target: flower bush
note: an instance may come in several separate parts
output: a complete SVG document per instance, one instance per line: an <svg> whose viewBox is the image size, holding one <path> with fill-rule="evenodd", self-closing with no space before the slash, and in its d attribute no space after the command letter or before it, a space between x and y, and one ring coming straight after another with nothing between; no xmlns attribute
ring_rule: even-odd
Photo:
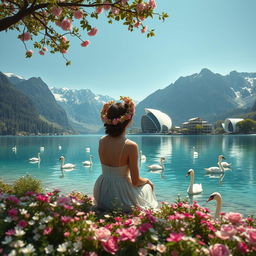
<svg viewBox="0 0 256 256"><path fill-rule="evenodd" d="M185 201L179 200L174 204L162 203L160 209L156 211L134 208L128 215L118 211L110 213L103 213L92 211L93 207L91 198L83 194L74 192L65 197L58 190L48 193L40 193L28 192L24 195L19 197L12 194L0 193L0 255L81 255L86 256L109 255L169 255L173 256L184 255L208 255L212 256L245 255L256 255L256 219L252 217L243 218L241 214L235 213L222 214L216 222L207 208L202 208L195 201L191 206Z"/></svg>

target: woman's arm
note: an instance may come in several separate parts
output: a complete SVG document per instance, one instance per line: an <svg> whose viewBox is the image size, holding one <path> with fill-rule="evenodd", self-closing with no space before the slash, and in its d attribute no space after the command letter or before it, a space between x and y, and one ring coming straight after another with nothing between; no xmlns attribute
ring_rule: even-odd
<svg viewBox="0 0 256 256"><path fill-rule="evenodd" d="M135 186L141 186L145 184L147 184L151 185L153 191L153 183L148 179L140 177L139 173L138 162L138 147L136 143L132 142L131 142L127 145L128 155L128 166L130 170L132 184Z"/></svg>

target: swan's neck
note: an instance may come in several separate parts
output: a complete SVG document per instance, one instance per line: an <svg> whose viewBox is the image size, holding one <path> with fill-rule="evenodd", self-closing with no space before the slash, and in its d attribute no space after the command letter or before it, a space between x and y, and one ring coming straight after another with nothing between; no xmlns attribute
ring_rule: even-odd
<svg viewBox="0 0 256 256"><path fill-rule="evenodd" d="M61 168L64 164L64 159L62 159L61 162Z"/></svg>
<svg viewBox="0 0 256 256"><path fill-rule="evenodd" d="M190 186L193 186L194 182L194 174L192 172L190 175Z"/></svg>
<svg viewBox="0 0 256 256"><path fill-rule="evenodd" d="M221 170L224 171L224 169L222 165L222 160L219 160L218 165Z"/></svg>
<svg viewBox="0 0 256 256"><path fill-rule="evenodd" d="M220 212L221 212L222 200L219 196L216 200L216 206L215 219L219 218Z"/></svg>

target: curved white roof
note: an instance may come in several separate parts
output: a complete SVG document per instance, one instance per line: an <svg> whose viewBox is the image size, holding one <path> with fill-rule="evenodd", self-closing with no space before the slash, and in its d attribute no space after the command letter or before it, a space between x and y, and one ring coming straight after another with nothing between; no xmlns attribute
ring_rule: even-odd
<svg viewBox="0 0 256 256"><path fill-rule="evenodd" d="M237 131L236 126L237 123L244 120L245 119L239 118L226 118L224 122L224 130L227 132L235 132ZM231 123L233 127L233 131L231 131L227 128L229 128L229 124Z"/></svg>
<svg viewBox="0 0 256 256"><path fill-rule="evenodd" d="M172 121L170 117L166 114L160 111L155 109L145 108L145 112L147 113L151 113L152 114L156 117L160 124L162 130L163 125L164 125L169 129L167 130L171 129L172 125Z"/></svg>

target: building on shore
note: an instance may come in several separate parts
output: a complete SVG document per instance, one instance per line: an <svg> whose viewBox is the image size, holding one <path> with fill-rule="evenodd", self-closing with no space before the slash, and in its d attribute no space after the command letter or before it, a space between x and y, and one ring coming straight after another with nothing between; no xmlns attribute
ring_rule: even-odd
<svg viewBox="0 0 256 256"><path fill-rule="evenodd" d="M198 117L194 117L196 118L192 118L187 121L183 123L182 122L181 128L182 126L182 132L186 134L204 134L211 133L213 128L212 124L211 124L206 121L205 121Z"/></svg>
<svg viewBox="0 0 256 256"><path fill-rule="evenodd" d="M160 111L155 109L145 108L145 112L146 114L141 117L141 128L143 133L169 133L170 130L172 126L172 121L170 117L166 114Z"/></svg>
<svg viewBox="0 0 256 256"><path fill-rule="evenodd" d="M239 118L226 118L222 124L222 126L225 132L230 133L236 133L238 132L237 123L244 120L245 119Z"/></svg>

